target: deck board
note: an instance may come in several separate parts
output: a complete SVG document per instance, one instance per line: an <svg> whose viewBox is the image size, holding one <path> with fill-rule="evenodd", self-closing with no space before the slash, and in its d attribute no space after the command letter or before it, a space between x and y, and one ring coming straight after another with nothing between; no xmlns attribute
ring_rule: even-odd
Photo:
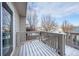
<svg viewBox="0 0 79 59"><path fill-rule="evenodd" d="M44 53L39 45L38 44L36 45L39 52L40 52L41 56L44 56Z"/></svg>
<svg viewBox="0 0 79 59"><path fill-rule="evenodd" d="M51 56L50 52L46 49L49 48L40 43L38 46L42 46L41 47L46 56L48 55Z"/></svg>
<svg viewBox="0 0 79 59"><path fill-rule="evenodd" d="M47 55L51 56L54 55L51 51L53 51L48 48L48 46L47 48L45 44L44 47L42 43L38 44L43 47L40 48L43 48Z"/></svg>
<svg viewBox="0 0 79 59"><path fill-rule="evenodd" d="M39 52L39 49L43 55L44 54L46 56L47 56L47 52L46 54L45 49L42 48L45 46L41 47L42 46L38 43L34 44L39 47L37 47Z"/></svg>
<svg viewBox="0 0 79 59"><path fill-rule="evenodd" d="M21 46L20 53L19 51L19 56L58 56L58 55L55 51L51 50L53 49L49 47L49 46L38 40L32 40L34 41L30 41Z"/></svg>

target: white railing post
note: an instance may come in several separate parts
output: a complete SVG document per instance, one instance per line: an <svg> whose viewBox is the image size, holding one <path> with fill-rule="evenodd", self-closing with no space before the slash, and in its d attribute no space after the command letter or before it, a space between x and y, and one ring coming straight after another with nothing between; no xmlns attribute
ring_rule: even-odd
<svg viewBox="0 0 79 59"><path fill-rule="evenodd" d="M58 53L63 56L64 54L65 56L65 39L63 34L61 34L60 36L59 34L58 43Z"/></svg>

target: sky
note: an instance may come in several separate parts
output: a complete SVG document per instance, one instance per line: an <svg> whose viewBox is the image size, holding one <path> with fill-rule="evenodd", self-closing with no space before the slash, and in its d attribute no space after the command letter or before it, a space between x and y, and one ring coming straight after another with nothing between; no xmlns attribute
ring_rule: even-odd
<svg viewBox="0 0 79 59"><path fill-rule="evenodd" d="M56 21L58 25L61 25L64 20L66 20L70 23L76 26L79 26L79 2L29 2L28 5L29 6L31 7L27 9L31 11L34 10L36 10L38 16L38 20L39 20L38 26L40 26L41 22L41 17L44 15L50 15L54 18L55 18Z"/></svg>

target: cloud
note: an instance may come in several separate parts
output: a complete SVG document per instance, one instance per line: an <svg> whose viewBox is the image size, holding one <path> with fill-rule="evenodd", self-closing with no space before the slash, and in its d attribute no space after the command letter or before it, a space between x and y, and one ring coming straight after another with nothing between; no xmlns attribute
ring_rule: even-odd
<svg viewBox="0 0 79 59"><path fill-rule="evenodd" d="M43 2L39 3L34 3L34 4L33 8L37 10L38 14L50 14L54 17L64 17L70 15L74 13L79 13L79 3L77 2L73 3L75 2L56 2L50 3L52 2L46 3L41 3ZM34 8L34 6L35 6L35 7Z"/></svg>

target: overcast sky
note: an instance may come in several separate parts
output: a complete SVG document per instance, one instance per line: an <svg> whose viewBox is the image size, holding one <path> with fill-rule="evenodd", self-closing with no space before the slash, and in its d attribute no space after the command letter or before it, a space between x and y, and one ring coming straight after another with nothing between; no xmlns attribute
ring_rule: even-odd
<svg viewBox="0 0 79 59"><path fill-rule="evenodd" d="M55 2L57 3L53 2L54 3L50 2L49 3L45 2L47 3L44 2L38 3L34 2L36 3L27 3L29 4L27 5L32 7L28 10L36 10L37 12L38 17L39 21L39 24L40 26L41 18L43 15L52 15L52 18L53 16L56 20L57 24L61 25L64 20L68 20L70 23L78 26L79 24L79 3L75 2L76 3L70 2L72 3L68 2L67 3L65 2Z"/></svg>

